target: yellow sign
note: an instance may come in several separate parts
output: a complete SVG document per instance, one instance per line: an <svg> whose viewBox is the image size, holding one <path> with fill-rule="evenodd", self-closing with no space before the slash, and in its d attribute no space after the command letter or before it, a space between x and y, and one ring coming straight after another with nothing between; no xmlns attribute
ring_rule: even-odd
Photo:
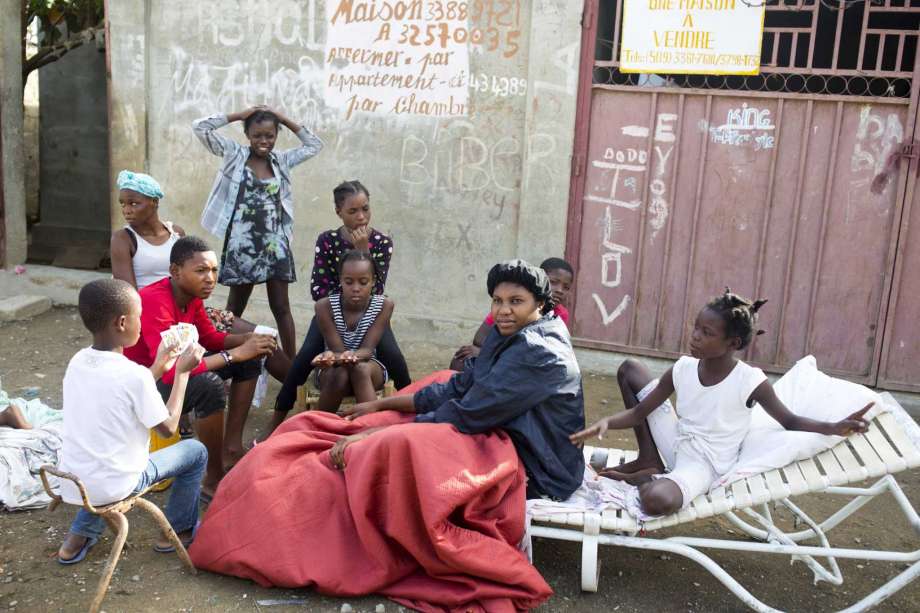
<svg viewBox="0 0 920 613"><path fill-rule="evenodd" d="M624 0L624 6L620 56L620 71L628 73L751 75L759 73L765 1L760 0Z"/></svg>

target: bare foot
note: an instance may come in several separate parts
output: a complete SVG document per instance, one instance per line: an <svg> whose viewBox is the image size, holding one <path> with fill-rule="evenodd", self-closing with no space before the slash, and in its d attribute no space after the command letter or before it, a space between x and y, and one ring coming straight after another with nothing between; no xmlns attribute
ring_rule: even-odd
<svg viewBox="0 0 920 613"><path fill-rule="evenodd" d="M8 426L14 429L32 429L31 425L25 417L19 406L13 403L10 403L6 410L0 413L0 426Z"/></svg>
<svg viewBox="0 0 920 613"><path fill-rule="evenodd" d="M664 472L654 467L646 468L627 473L622 472L617 468L610 468L604 469L598 472L600 476L620 481L624 481L631 485L639 485L650 480L652 476Z"/></svg>
<svg viewBox="0 0 920 613"><path fill-rule="evenodd" d="M86 543L88 538L84 536L68 533L58 551L58 557L62 560L69 560L75 557L81 550Z"/></svg>
<svg viewBox="0 0 920 613"><path fill-rule="evenodd" d="M222 454L223 460L223 466L225 473L230 471L243 457L248 450L241 448L225 448Z"/></svg>
<svg viewBox="0 0 920 613"><path fill-rule="evenodd" d="M658 472L664 472L664 466L660 460L655 461L655 460L650 461L642 458L638 458L632 461L621 464L615 467L611 467L609 468L623 474L633 473L639 471L654 468L658 469Z"/></svg>

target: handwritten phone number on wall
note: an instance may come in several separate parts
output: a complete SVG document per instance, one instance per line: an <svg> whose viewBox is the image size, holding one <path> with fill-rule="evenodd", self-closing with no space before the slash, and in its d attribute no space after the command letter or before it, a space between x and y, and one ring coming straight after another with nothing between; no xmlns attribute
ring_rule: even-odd
<svg viewBox="0 0 920 613"><path fill-rule="evenodd" d="M491 27L483 29L479 28L451 27L445 23L429 24L423 28L414 24L404 24L397 40L398 44L416 46L433 46L438 45L442 48L447 48L448 43L482 45L489 51L495 51L502 47L503 56L507 58L514 56L519 49L520 30L507 30L503 32L497 28Z"/></svg>
<svg viewBox="0 0 920 613"><path fill-rule="evenodd" d="M752 67L758 67L759 59L756 55L723 54L677 51L651 51L644 57L637 53L625 50L624 56L637 63L681 64L686 65L721 66Z"/></svg>
<svg viewBox="0 0 920 613"><path fill-rule="evenodd" d="M468 2L429 0L426 6L426 16L428 21L463 20L470 18L473 22L480 23L484 21L486 26L517 28L520 24L520 0L475 0Z"/></svg>
<svg viewBox="0 0 920 613"><path fill-rule="evenodd" d="M490 93L498 97L521 96L525 96L527 89L527 79L523 78L510 77L501 77L480 73L479 75L473 74L469 76L469 88L475 92L484 93Z"/></svg>

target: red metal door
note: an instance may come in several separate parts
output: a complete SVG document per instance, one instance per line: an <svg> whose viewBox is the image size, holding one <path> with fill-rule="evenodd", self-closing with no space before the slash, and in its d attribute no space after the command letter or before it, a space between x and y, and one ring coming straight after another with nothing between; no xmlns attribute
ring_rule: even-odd
<svg viewBox="0 0 920 613"><path fill-rule="evenodd" d="M914 121L913 130L905 141L900 163L905 169L909 160L910 168L899 177L905 186L904 204L900 222L900 233L897 241L895 263L890 300L883 340L878 381L878 386L889 389L920 392L920 339L917 334L920 329L920 276L916 272L920 266L920 188L917 177L920 172L920 119L917 115L919 109L917 92L920 88L920 59L914 71L914 90L911 103Z"/></svg>
<svg viewBox="0 0 920 613"><path fill-rule="evenodd" d="M909 173L898 171L897 153L904 139L914 133L918 79L914 79L920 9L848 3L838 8L804 2L792 7L768 2L761 76L749 77L628 75L617 72L617 56L620 8L615 2L589 0L587 41L584 59L567 253L578 265L574 314L576 344L673 358L686 351L687 328L699 308L726 285L745 295L771 299L762 312L761 326L768 332L751 347L746 359L772 371L782 370L812 352L823 370L871 384L876 383L896 253L909 261L911 254L897 248ZM861 44L844 49L839 40L856 32ZM898 13L898 28L876 17ZM917 313L901 307L902 319ZM908 295L920 296L920 285Z"/></svg>

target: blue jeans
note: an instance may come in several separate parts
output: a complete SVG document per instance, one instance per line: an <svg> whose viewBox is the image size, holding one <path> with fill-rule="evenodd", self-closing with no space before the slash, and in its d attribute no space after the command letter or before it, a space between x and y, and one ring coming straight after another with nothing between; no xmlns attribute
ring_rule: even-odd
<svg viewBox="0 0 920 613"><path fill-rule="evenodd" d="M142 473L133 493L139 493L154 483L170 478L174 479L171 489L171 493L165 512L165 516L176 533L192 530L198 522L200 485L205 472L208 454L204 445L197 440L187 439L150 454L146 470ZM80 508L70 528L71 533L89 538L99 538L105 527L105 521L100 517Z"/></svg>

